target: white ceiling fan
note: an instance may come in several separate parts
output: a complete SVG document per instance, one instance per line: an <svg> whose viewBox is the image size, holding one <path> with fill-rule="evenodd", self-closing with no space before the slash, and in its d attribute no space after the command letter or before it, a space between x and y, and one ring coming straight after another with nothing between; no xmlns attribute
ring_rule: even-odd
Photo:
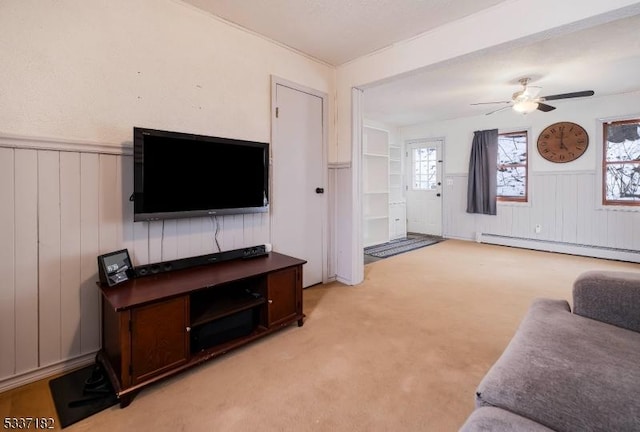
<svg viewBox="0 0 640 432"><path fill-rule="evenodd" d="M510 107L517 112L525 114L538 110L544 112L552 111L557 108L545 103L546 101L572 98L594 96L594 91L590 90L538 97L542 89L540 86L533 86L529 85L530 79L526 77L519 80L520 84L523 86L522 90L513 93L511 101L503 101L475 103L470 105L503 104L507 104L506 106L496 109L485 114L488 115L501 111Z"/></svg>

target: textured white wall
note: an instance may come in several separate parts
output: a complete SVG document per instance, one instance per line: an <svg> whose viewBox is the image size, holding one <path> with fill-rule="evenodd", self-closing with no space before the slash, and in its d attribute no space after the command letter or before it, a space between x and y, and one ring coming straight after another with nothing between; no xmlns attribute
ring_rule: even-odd
<svg viewBox="0 0 640 432"><path fill-rule="evenodd" d="M0 70L0 133L116 143L131 142L132 125L263 141L270 140L270 74L334 95L334 69L219 21L206 13L177 1L165 0L113 0L106 2L67 0L7 0L0 3L0 52L4 53ZM335 102L330 95L330 113Z"/></svg>

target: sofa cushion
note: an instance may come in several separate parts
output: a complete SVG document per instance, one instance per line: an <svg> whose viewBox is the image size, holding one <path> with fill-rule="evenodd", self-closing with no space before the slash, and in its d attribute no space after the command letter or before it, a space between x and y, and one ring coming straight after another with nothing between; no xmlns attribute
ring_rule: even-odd
<svg viewBox="0 0 640 432"><path fill-rule="evenodd" d="M476 402L478 406L493 406L503 408L538 422L556 431L640 431L640 337L640 333L634 332L570 313L569 304L564 301L540 299L533 303L509 345L478 386Z"/></svg>
<svg viewBox="0 0 640 432"><path fill-rule="evenodd" d="M574 313L582 316L611 324L640 333L640 272L589 271L582 274L574 281L573 296L573 309Z"/></svg>
<svg viewBox="0 0 640 432"><path fill-rule="evenodd" d="M493 407L482 407L475 410L468 418L460 430L460 432L553 432L551 429L523 417L502 409Z"/></svg>

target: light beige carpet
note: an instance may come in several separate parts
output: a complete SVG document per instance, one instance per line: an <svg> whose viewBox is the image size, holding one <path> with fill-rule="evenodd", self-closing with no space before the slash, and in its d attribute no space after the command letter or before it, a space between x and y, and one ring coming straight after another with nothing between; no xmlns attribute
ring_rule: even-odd
<svg viewBox="0 0 640 432"><path fill-rule="evenodd" d="M474 408L474 390L481 378L506 346L532 299L536 297L571 298L571 283L580 272L595 269L640 270L639 265L449 240L442 243L376 262L365 267L366 281L352 288L337 283L309 288L304 293L305 325L301 328L294 326L225 356L143 390L126 409L111 408L68 428L73 431L117 431L121 430L186 431L456 431Z"/></svg>

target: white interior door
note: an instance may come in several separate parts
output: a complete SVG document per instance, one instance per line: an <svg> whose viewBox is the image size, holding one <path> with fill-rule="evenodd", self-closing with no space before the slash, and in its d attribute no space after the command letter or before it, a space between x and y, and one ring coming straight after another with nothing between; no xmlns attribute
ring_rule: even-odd
<svg viewBox="0 0 640 432"><path fill-rule="evenodd" d="M441 180L442 160L441 156L442 150L442 140L427 140L407 143L405 157L406 155L407 178L406 193L407 232L427 234L439 236L442 234L442 189Z"/></svg>
<svg viewBox="0 0 640 432"><path fill-rule="evenodd" d="M303 287L323 282L324 256L324 218L326 203L324 192L325 185L324 130L324 101L321 96L297 89L291 86L276 82L274 87L275 99L275 117L273 121L272 150L271 229L273 250L308 261L303 268Z"/></svg>

